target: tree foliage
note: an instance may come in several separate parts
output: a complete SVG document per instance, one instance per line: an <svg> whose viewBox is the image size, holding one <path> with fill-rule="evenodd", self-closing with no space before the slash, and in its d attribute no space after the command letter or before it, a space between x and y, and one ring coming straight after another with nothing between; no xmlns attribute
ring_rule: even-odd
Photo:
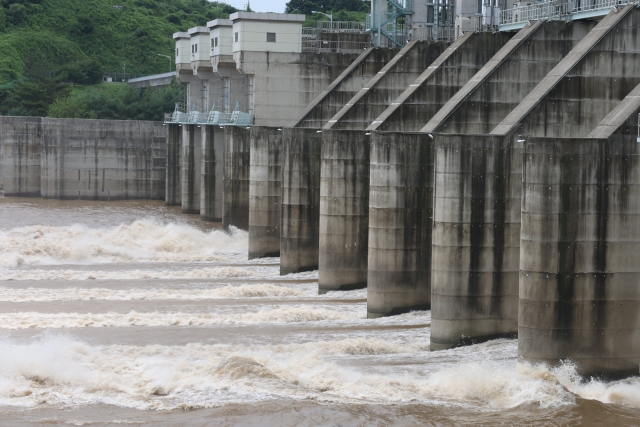
<svg viewBox="0 0 640 427"><path fill-rule="evenodd" d="M290 0L285 7L285 13L299 13L308 15L312 15L312 11L318 11L326 13L342 11L363 12L369 12L369 4L360 0Z"/></svg>

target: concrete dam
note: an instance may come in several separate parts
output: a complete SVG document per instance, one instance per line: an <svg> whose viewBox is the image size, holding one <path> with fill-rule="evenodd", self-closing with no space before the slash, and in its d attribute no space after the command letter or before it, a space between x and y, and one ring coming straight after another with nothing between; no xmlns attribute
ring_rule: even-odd
<svg viewBox="0 0 640 427"><path fill-rule="evenodd" d="M124 122L6 117L1 119L0 184L5 196L106 199L160 198L205 221L222 221L223 226L249 230L249 258L280 257L280 274L319 270L318 292L367 288L367 315L371 318L431 309L431 351L477 343L501 337L517 337L520 360L553 365L572 359L582 374L611 378L637 375L640 364L640 270L636 252L640 244L640 132L640 7L622 3L600 19L533 20L509 31L468 31L450 41L440 37L410 40L402 46L362 48L363 35L348 31L349 41L323 51L322 31L312 51L304 50L300 15L239 13L175 35L178 79L188 83L188 107L168 115L164 123ZM251 24L266 27L268 50L251 41Z"/></svg>

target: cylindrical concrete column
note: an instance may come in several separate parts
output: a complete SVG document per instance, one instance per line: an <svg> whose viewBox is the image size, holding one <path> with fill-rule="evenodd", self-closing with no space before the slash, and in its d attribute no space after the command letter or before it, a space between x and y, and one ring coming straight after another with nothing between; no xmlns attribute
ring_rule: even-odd
<svg viewBox="0 0 640 427"><path fill-rule="evenodd" d="M213 221L217 222L222 221L222 208L224 184L224 177L223 173L224 165L224 131L217 126L202 126L202 133L201 197L200 204L200 219L206 221Z"/></svg>
<svg viewBox="0 0 640 427"><path fill-rule="evenodd" d="M320 189L319 258L319 293L335 290L348 290L366 287L367 283L368 248L369 178L370 137L362 131L323 131L321 156Z"/></svg>
<svg viewBox="0 0 640 427"><path fill-rule="evenodd" d="M182 144L181 140L182 132L182 128L177 124L167 124L167 147L166 170L166 183L165 204L169 206L180 206L182 197L181 178L181 148Z"/></svg>
<svg viewBox="0 0 640 427"><path fill-rule="evenodd" d="M430 307L431 291L430 286L433 171L433 140L426 134L404 133L374 133L371 144L370 165L370 175L367 314L369 318L398 314L412 310L425 310Z"/></svg>
<svg viewBox="0 0 640 427"><path fill-rule="evenodd" d="M555 364L568 359L576 363L580 373L587 376L618 377L637 374L640 361L640 265L637 258L640 251L640 174L640 152L635 135L629 135L626 142L617 136L610 139L571 139L531 138L526 143L524 159L519 304L519 355L527 362Z"/></svg>
<svg viewBox="0 0 640 427"><path fill-rule="evenodd" d="M200 209L201 159L202 151L201 144L202 140L201 131L202 128L195 125L182 125L182 182L182 212L188 214L200 214Z"/></svg>
<svg viewBox="0 0 640 427"><path fill-rule="evenodd" d="M225 148L224 155L224 184L223 207L223 229L232 226L248 231L249 213L250 146L250 130L243 127L227 126L224 129Z"/></svg>
<svg viewBox="0 0 640 427"><path fill-rule="evenodd" d="M281 275L298 272L318 269L319 223L320 187L320 154L322 141L321 134L314 129L286 128L282 130L284 139L283 144L284 149L282 187L282 193L280 271Z"/></svg>
<svg viewBox="0 0 640 427"><path fill-rule="evenodd" d="M282 146L283 138L281 129L275 128L254 126L251 130L250 149L250 175L249 198L249 259L280 256L280 231L282 195L281 183L282 179Z"/></svg>
<svg viewBox="0 0 640 427"><path fill-rule="evenodd" d="M517 336L521 172L522 144L502 136L478 135L436 135L434 218L433 233L431 350L440 350L501 337L513 337Z"/></svg>

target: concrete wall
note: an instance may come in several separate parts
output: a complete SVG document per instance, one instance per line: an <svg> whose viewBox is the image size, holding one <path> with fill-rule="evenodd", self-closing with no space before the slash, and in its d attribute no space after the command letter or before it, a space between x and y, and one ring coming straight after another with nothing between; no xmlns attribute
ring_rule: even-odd
<svg viewBox="0 0 640 427"><path fill-rule="evenodd" d="M361 131L323 131L322 138L320 182L319 256L319 289L321 293L332 290L345 290L366 287L368 271L369 181L370 136Z"/></svg>
<svg viewBox="0 0 640 427"><path fill-rule="evenodd" d="M385 111L372 121L367 130L398 131L419 131L433 115L467 83L509 40L514 35L510 33L501 33L493 34L485 33L468 33L451 44L434 62L391 103Z"/></svg>
<svg viewBox="0 0 640 427"><path fill-rule="evenodd" d="M224 186L222 223L225 229L232 226L248 231L249 219L249 190L250 168L250 130L242 127L226 126L224 130Z"/></svg>
<svg viewBox="0 0 640 427"><path fill-rule="evenodd" d="M488 133L509 114L595 25L590 21L579 21L568 24L558 21L549 22L537 21L525 27L506 43L502 49L430 119L421 131L428 132L482 134Z"/></svg>
<svg viewBox="0 0 640 427"><path fill-rule="evenodd" d="M607 15L527 96L491 133L504 135L508 133L539 136L576 137L586 137L614 107L635 87L640 83L640 39L637 34L640 23L640 10L634 5L629 5Z"/></svg>
<svg viewBox="0 0 640 427"><path fill-rule="evenodd" d="M106 200L140 198L161 200L165 198L166 154L166 128L159 122L93 120L73 119L52 119L44 118L42 122L41 195L45 198Z"/></svg>
<svg viewBox="0 0 640 427"><path fill-rule="evenodd" d="M329 84L322 87L317 96L295 115L296 119L292 122L292 126L319 129L330 119L379 71L400 50L382 49L368 49L356 58L335 77Z"/></svg>
<svg viewBox="0 0 640 427"><path fill-rule="evenodd" d="M31 117L0 117L0 192L4 192L4 196L27 197L39 197L41 190L41 155L42 119Z"/></svg>
<svg viewBox="0 0 640 427"><path fill-rule="evenodd" d="M177 124L167 124L167 142L166 169L165 204L169 206L181 206L182 194L181 156L182 148L182 128Z"/></svg>
<svg viewBox="0 0 640 427"><path fill-rule="evenodd" d="M357 54L318 53L310 52L299 53L257 52L240 51L234 53L237 69L242 73L250 76L249 90L251 94L251 107L255 115L255 126L282 126L288 124L303 111L306 106L334 80L357 58Z"/></svg>
<svg viewBox="0 0 640 427"><path fill-rule="evenodd" d="M519 305L519 354L525 361L558 364L561 360L570 359L576 363L581 374L606 377L637 375L640 362L640 289L637 285L640 278L640 269L637 260L640 238L637 219L640 212L640 178L637 173L640 162L638 144L633 135L624 139L581 139L531 138L527 140L524 157Z"/></svg>
<svg viewBox="0 0 640 427"><path fill-rule="evenodd" d="M181 156L182 164L181 168L182 180L182 195L181 199L182 213L189 214L200 214L201 173L202 153L202 128L195 125L182 125L182 152Z"/></svg>
<svg viewBox="0 0 640 427"><path fill-rule="evenodd" d="M250 174L249 197L249 259L264 257L276 257L280 255L280 233L281 219L282 187L283 131L277 128L252 127L250 141Z"/></svg>
<svg viewBox="0 0 640 427"><path fill-rule="evenodd" d="M435 183L432 267L432 297L431 350L439 350L517 334L520 219L521 169L522 143L504 137L481 135L446 135L436 134L435 139Z"/></svg>
<svg viewBox="0 0 640 427"><path fill-rule="evenodd" d="M223 210L224 170L224 146L225 144L224 131L217 126L202 126L202 148L201 165L200 220L222 222Z"/></svg>
<svg viewBox="0 0 640 427"><path fill-rule="evenodd" d="M375 119L432 63L445 51L448 45L446 42L420 41L413 41L406 46L390 61L350 100L343 106L341 110L324 125L324 129L365 129Z"/></svg>
<svg viewBox="0 0 640 427"><path fill-rule="evenodd" d="M282 192L280 270L281 275L298 272L318 269L319 227L321 153L322 137L316 130L299 128L283 128L283 142L284 152L282 176Z"/></svg>
<svg viewBox="0 0 640 427"><path fill-rule="evenodd" d="M369 228L367 314L369 318L403 313L412 310L425 310L431 306L431 251L433 184L433 142L428 135L411 133L374 133L371 144L370 167Z"/></svg>

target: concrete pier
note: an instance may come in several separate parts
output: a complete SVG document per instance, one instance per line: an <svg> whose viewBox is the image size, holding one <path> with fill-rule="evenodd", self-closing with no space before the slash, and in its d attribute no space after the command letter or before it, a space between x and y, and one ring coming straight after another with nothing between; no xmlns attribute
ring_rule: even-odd
<svg viewBox="0 0 640 427"><path fill-rule="evenodd" d="M250 130L243 127L227 126L224 129L224 186L222 223L225 230L231 226L244 230L248 230L249 220L249 186L250 164Z"/></svg>
<svg viewBox="0 0 640 427"><path fill-rule="evenodd" d="M319 292L324 293L333 290L346 290L366 287L368 274L369 178L370 136L361 131L323 131L322 138L320 184L319 260Z"/></svg>
<svg viewBox="0 0 640 427"><path fill-rule="evenodd" d="M222 221L224 180L224 131L217 126L202 126L201 184L200 205L200 219L204 221L211 221L218 222Z"/></svg>
<svg viewBox="0 0 640 427"><path fill-rule="evenodd" d="M432 299L431 350L440 350L501 337L513 337L517 336L520 220L521 167L522 143L503 137L480 135L448 135L436 134L435 139L435 183L432 267Z"/></svg>
<svg viewBox="0 0 640 427"><path fill-rule="evenodd" d="M182 125L182 165L181 169L182 177L182 197L181 199L182 213L189 214L200 214L200 208L201 173L202 139L202 128L195 125Z"/></svg>
<svg viewBox="0 0 640 427"><path fill-rule="evenodd" d="M181 140L182 128L177 124L167 124L167 140L166 173L166 185L165 204L169 206L181 206L182 195L181 176L181 150L182 152Z"/></svg>
<svg viewBox="0 0 640 427"><path fill-rule="evenodd" d="M282 187L283 132L281 128L252 127L250 138L250 172L249 195L249 242L248 253L249 259L280 256L280 233L281 221Z"/></svg>
<svg viewBox="0 0 640 427"><path fill-rule="evenodd" d="M531 138L526 143L524 160L521 245L523 255L520 262L519 354L525 361L555 365L567 358L576 363L580 373L587 376L618 377L638 374L640 358L640 267L637 257L640 247L640 228L637 220L640 216L640 180L637 172L640 162L638 144L632 134L632 138L586 139ZM637 110L634 110L634 124L637 125Z"/></svg>
<svg viewBox="0 0 640 427"><path fill-rule="evenodd" d="M405 133L374 133L371 143L370 167L369 230L367 313L369 318L398 314L412 310L426 310L431 306L431 257L433 169L433 141L427 134Z"/></svg>
<svg viewBox="0 0 640 427"><path fill-rule="evenodd" d="M318 269L320 184L322 134L313 129L295 128L283 128L283 143L284 151L282 177L281 245L280 254L280 275Z"/></svg>

